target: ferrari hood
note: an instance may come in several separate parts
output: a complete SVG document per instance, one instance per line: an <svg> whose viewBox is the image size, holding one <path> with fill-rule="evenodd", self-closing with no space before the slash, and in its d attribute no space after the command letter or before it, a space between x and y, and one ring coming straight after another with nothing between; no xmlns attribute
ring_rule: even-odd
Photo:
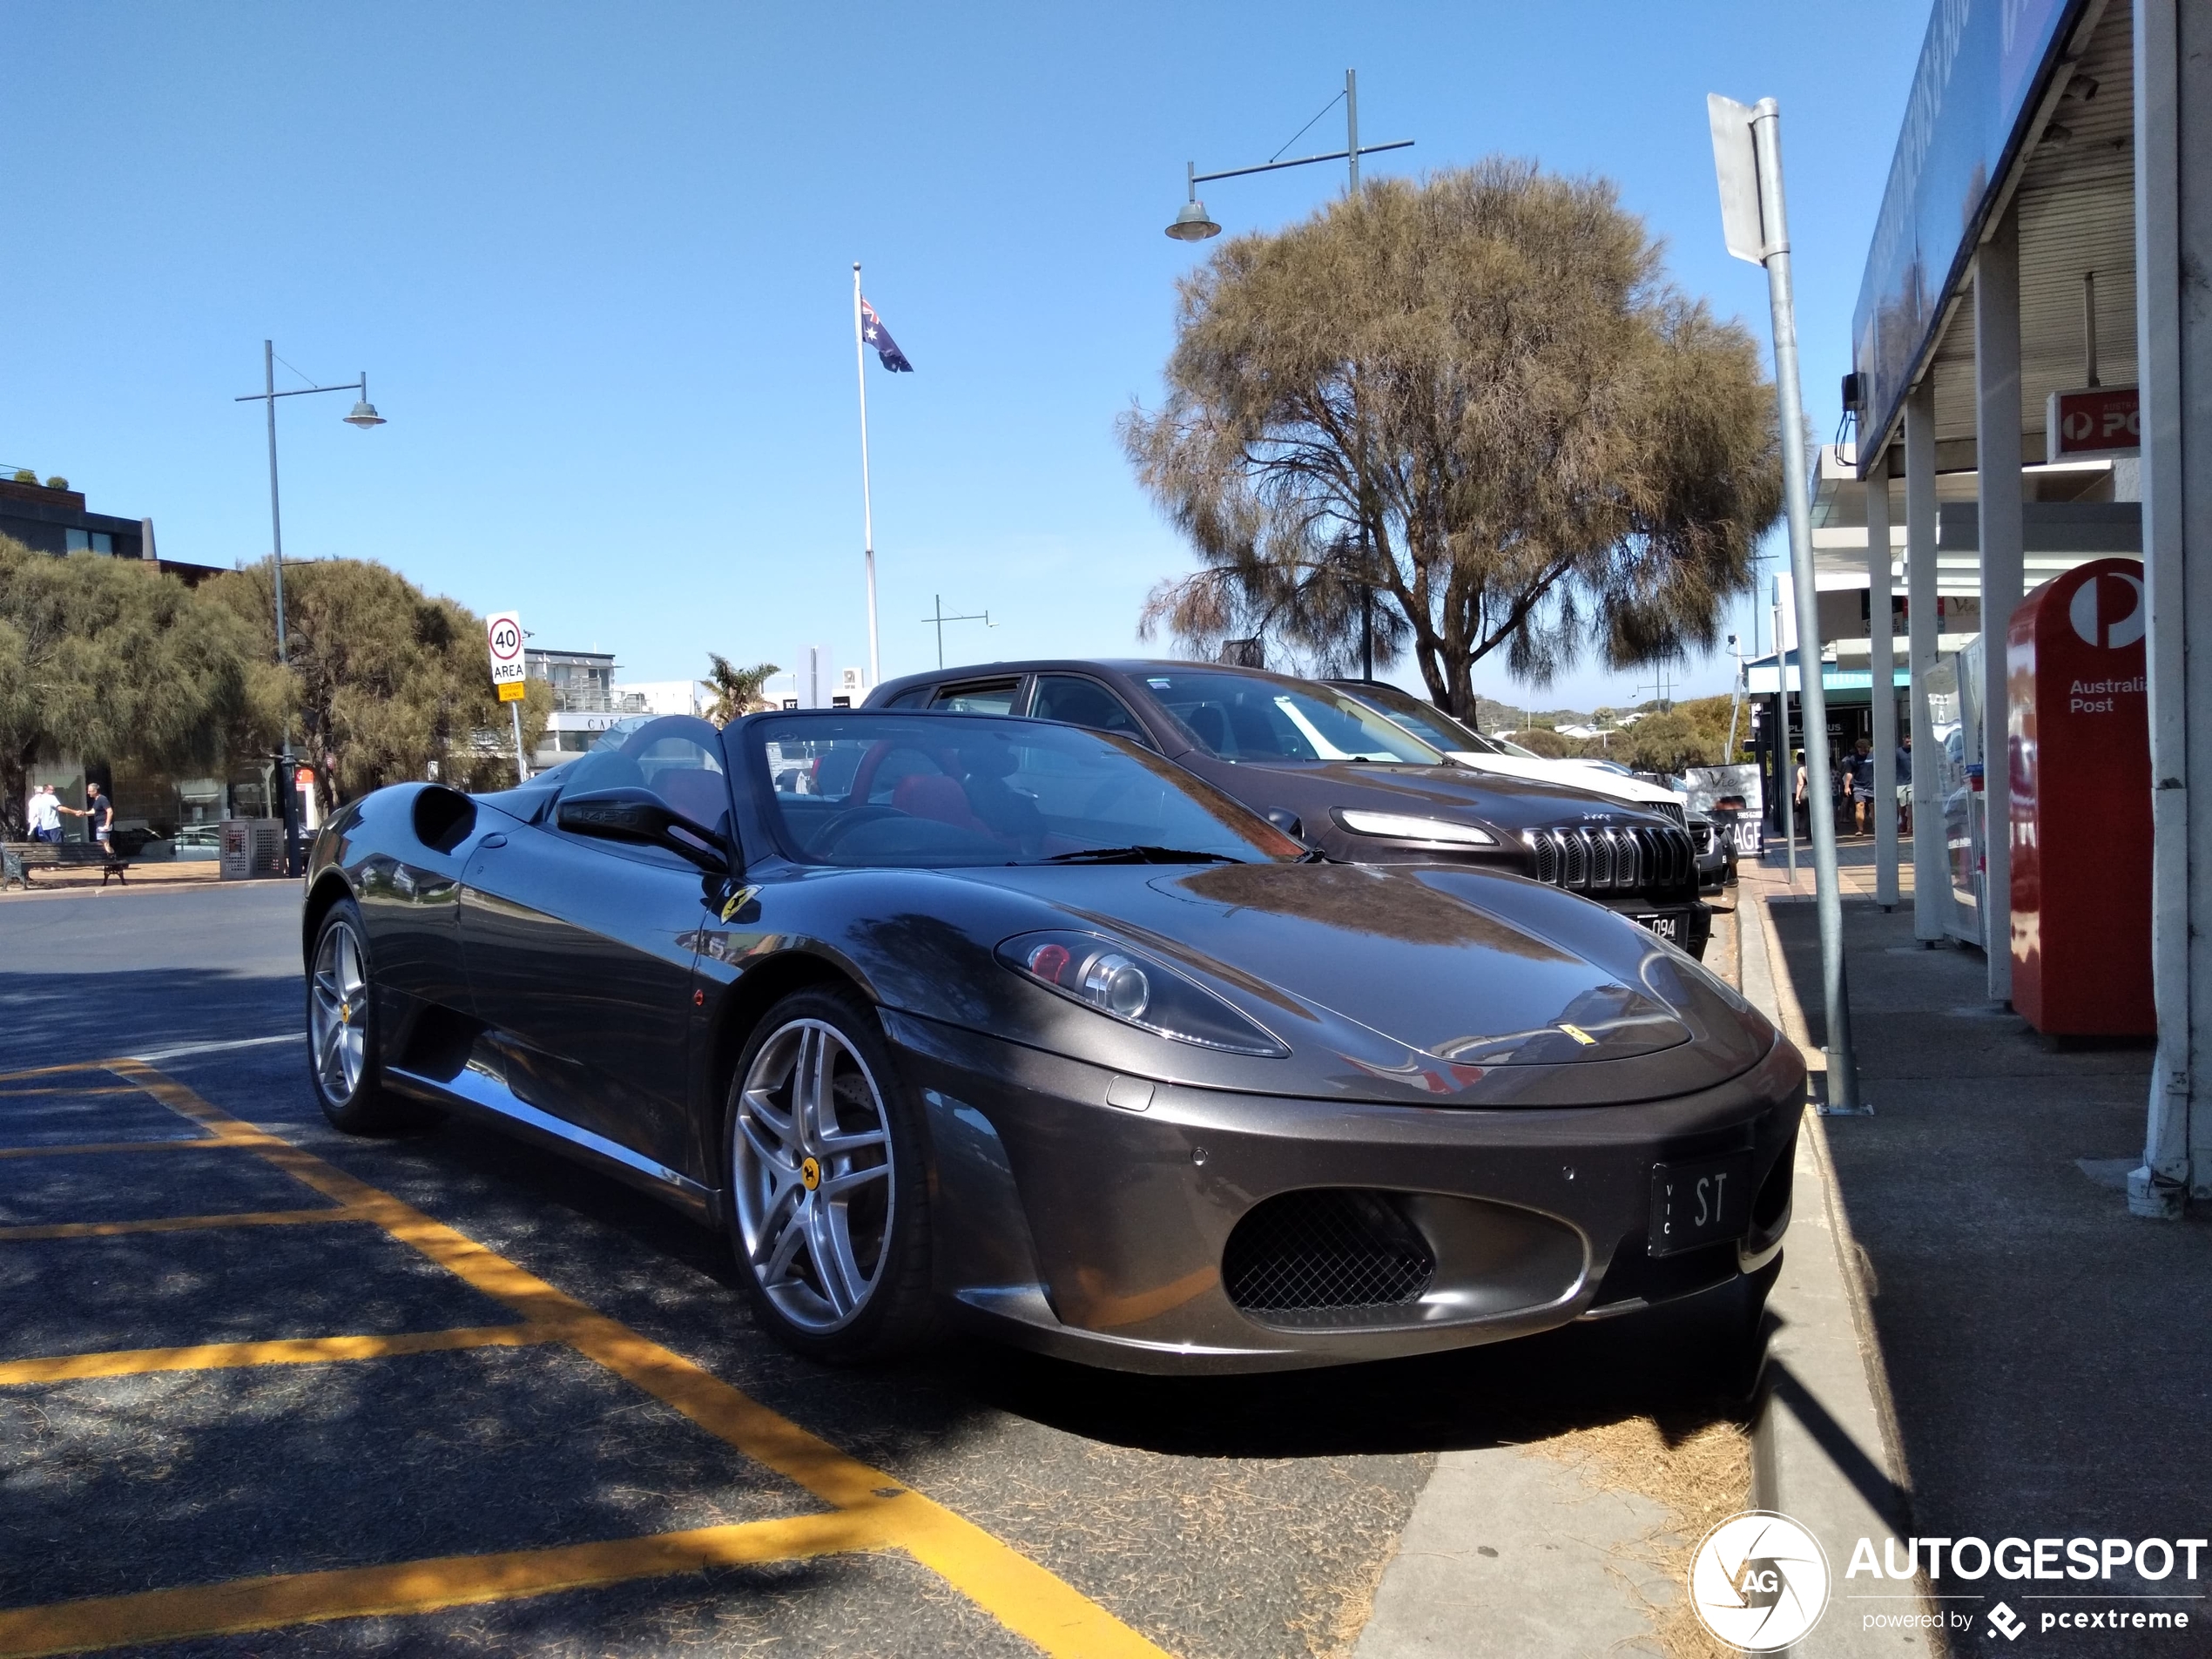
<svg viewBox="0 0 2212 1659"><path fill-rule="evenodd" d="M1015 867L962 876L1052 900L1071 925L1119 938L1184 968L1278 1035L1305 1063L1326 1069L1338 1092L1518 1094L1508 1078L1562 1073L1622 1072L1600 1092L1657 1095L1714 1085L1757 1064L1775 1039L1766 1022L1705 971L1624 920L1550 887L1461 867L1240 864L1162 870L1123 867L1090 870L1076 892L1061 871Z"/></svg>

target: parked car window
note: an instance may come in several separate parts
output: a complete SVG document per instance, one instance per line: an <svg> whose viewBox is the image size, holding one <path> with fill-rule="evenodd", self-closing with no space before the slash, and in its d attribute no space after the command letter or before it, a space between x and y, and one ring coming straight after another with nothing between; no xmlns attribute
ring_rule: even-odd
<svg viewBox="0 0 2212 1659"><path fill-rule="evenodd" d="M1010 714L1021 683L1017 678L946 686L939 690L928 706L941 711L996 714Z"/></svg>
<svg viewBox="0 0 2212 1659"><path fill-rule="evenodd" d="M1143 682L1163 705L1177 716L1201 745L1224 759L1361 759L1403 764L1444 765L1444 755L1387 719L1330 689L1209 670L1146 675Z"/></svg>
<svg viewBox="0 0 2212 1659"><path fill-rule="evenodd" d="M919 709L926 705L931 688L926 685L909 689L887 700L882 706L895 709Z"/></svg>
<svg viewBox="0 0 2212 1659"><path fill-rule="evenodd" d="M1343 687L1347 697L1375 707L1440 750L1491 754L1502 753L1500 745L1422 699L1393 685L1364 683L1355 687Z"/></svg>
<svg viewBox="0 0 2212 1659"><path fill-rule="evenodd" d="M745 741L760 745L762 767L772 776L804 769L815 787L773 790L765 803L791 854L808 862L878 867L1042 863L1114 849L1165 848L1197 854L1193 860L1283 861L1304 851L1255 814L1157 755L1126 741L1074 726L1022 719L962 719L862 711L847 717L760 720L748 726Z"/></svg>
<svg viewBox="0 0 2212 1659"><path fill-rule="evenodd" d="M709 722L688 715L648 718L627 732L610 732L590 751L559 768L561 797L617 787L644 787L653 791L681 815L723 833L729 810L729 792L723 765L719 734Z"/></svg>
<svg viewBox="0 0 2212 1659"><path fill-rule="evenodd" d="M1120 698L1096 682L1079 676L1047 674L1039 676L1030 712L1032 718L1062 722L1123 734L1151 747L1150 735Z"/></svg>

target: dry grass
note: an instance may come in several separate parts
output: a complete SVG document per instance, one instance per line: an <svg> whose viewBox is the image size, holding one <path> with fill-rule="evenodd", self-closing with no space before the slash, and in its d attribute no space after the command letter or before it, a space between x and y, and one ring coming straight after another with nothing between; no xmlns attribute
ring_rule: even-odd
<svg viewBox="0 0 2212 1659"><path fill-rule="evenodd" d="M1639 1417L1568 1433L1531 1444L1530 1451L1566 1463L1595 1490L1635 1492L1660 1504L1669 1512L1669 1521L1615 1552L1625 1563L1608 1568L1649 1608L1656 1637L1669 1659L1726 1659L1737 1651L1712 1638L1695 1615L1685 1591L1691 1556L1704 1534L1723 1519L1749 1507L1751 1478L1750 1426L1740 1420L1701 1415L1684 1419ZM1648 1593L1649 1575L1662 1578L1675 1593L1659 1599Z"/></svg>

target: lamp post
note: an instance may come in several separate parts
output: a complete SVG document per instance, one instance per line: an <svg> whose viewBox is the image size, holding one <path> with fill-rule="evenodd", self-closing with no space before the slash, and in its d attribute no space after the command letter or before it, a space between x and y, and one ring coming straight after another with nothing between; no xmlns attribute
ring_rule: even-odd
<svg viewBox="0 0 2212 1659"><path fill-rule="evenodd" d="M1359 139L1356 71L1347 68L1341 98L1346 110L1346 145L1345 150L1198 174L1193 162L1186 163L1187 199L1164 233L1177 240L1197 241L1219 234L1223 226L1211 219L1196 193L1196 184L1342 159L1347 163L1346 199L1358 196L1359 157L1413 145L1413 139L1363 146ZM1363 680L1372 681L1372 583L1363 577L1361 606L1361 665ZM1369 530L1364 502L1359 512L1363 556L1370 553ZM1306 129L1303 129L1290 141L1295 143Z"/></svg>
<svg viewBox="0 0 2212 1659"><path fill-rule="evenodd" d="M282 581L282 555L275 411L277 398L352 390L358 398L343 421L364 431L386 422L368 399L365 370L356 382L294 388L280 392L273 387L273 342L264 340L265 390L260 393L239 396L237 401L263 401L266 407L271 505L276 642L280 668L287 663L287 633ZM288 878L299 875L298 819L288 712L283 721L280 767L281 815L284 826L285 873Z"/></svg>

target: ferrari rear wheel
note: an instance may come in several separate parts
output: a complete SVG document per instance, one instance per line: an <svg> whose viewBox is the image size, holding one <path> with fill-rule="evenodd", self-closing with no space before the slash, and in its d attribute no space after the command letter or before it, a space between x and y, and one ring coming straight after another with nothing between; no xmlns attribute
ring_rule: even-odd
<svg viewBox="0 0 2212 1659"><path fill-rule="evenodd" d="M318 1102L332 1125L348 1133L374 1134L410 1127L415 1116L406 1103L392 1097L383 1088L378 1058L378 1034L366 931L358 908L350 899L339 901L324 918L315 945L307 995L310 1072Z"/></svg>
<svg viewBox="0 0 2212 1659"><path fill-rule="evenodd" d="M872 1360L909 1348L927 1336L934 1319L929 1270L927 1200L919 1133L873 1013L856 998L825 989L796 993L772 1008L746 1047L730 1096L727 1126L732 1228L749 1297L759 1318L786 1345L815 1358L835 1361Z"/></svg>

